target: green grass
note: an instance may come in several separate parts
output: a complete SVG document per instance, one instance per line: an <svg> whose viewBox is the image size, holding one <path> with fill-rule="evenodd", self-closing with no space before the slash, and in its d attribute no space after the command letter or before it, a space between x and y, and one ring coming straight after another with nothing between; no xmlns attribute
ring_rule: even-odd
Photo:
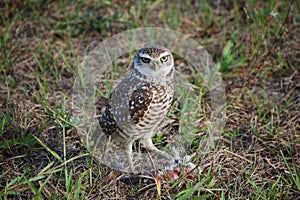
<svg viewBox="0 0 300 200"><path fill-rule="evenodd" d="M1 2L0 31L0 199L146 199L297 199L300 195L300 182L299 91L299 73L298 26L300 9L296 2L281 0L264 3L251 0L246 3L237 0L216 2L210 1L200 3L175 1L80 1L70 2L60 1L42 1L25 0ZM192 161L204 171L191 177L182 173L178 180L162 179L155 177L145 178L145 182L140 180L131 184L124 181L127 175L102 164L97 158L92 156L81 143L76 127L76 120L72 115L72 91L79 64L84 56L103 40L120 32L144 26L156 26L169 28L189 35L208 50L221 73L226 89L227 100L226 111L227 118L223 132L214 149L206 152L202 151L201 142L210 128L206 123L211 113L210 94L203 75L191 68L184 58L176 58L177 73L186 75L193 88L194 98L186 99L187 91L178 89L178 95L167 116L176 122L168 127L174 130L171 135L167 128L160 131L153 139L158 147L171 139L175 131L194 135L194 140L189 149L189 154L196 153ZM105 72L106 78L99 82L103 89L97 91L97 95L107 99L115 81L127 68L135 52L131 52L120 58ZM193 126L178 127L178 122ZM271 11L279 14L270 18Z"/></svg>

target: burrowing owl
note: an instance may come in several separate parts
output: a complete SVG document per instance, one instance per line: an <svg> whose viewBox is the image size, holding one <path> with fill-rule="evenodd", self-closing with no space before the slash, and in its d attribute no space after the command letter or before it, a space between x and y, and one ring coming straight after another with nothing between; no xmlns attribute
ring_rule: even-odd
<svg viewBox="0 0 300 200"><path fill-rule="evenodd" d="M133 168L132 157L132 145L134 141L141 138L144 148L155 152L168 158L172 157L168 154L159 150L152 144L152 137L155 133L155 130L162 121L170 108L172 102L174 90L173 82L174 68L174 60L170 51L164 47L155 45L156 46L147 46L141 49L136 53L131 70L126 73L118 84L114 87L104 113L100 119L100 125L104 134L109 136L123 147L130 165Z"/></svg>

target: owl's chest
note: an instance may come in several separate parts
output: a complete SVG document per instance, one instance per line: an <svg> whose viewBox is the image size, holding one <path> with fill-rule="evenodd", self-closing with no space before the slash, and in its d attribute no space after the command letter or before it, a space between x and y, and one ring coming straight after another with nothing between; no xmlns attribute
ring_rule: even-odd
<svg viewBox="0 0 300 200"><path fill-rule="evenodd" d="M129 137L138 138L144 135L151 134L153 131L164 118L168 111L171 105L173 97L173 89L172 78L167 83L162 81L152 81L143 77L132 76L128 76L120 82L113 91L110 98L109 109L107 109L108 113L115 125L115 129L110 132L114 132L116 129L120 138L127 138Z"/></svg>
<svg viewBox="0 0 300 200"><path fill-rule="evenodd" d="M149 110L148 114L150 115L154 115L161 116L167 113L168 110L172 102L173 98L173 90L165 86L155 86L155 89L153 89L153 97L152 101L149 105Z"/></svg>
<svg viewBox="0 0 300 200"><path fill-rule="evenodd" d="M144 89L142 92L146 95L140 94L139 97L141 98L135 99L138 101L134 102L129 102L130 105L135 104L134 110L130 108L131 119L134 125L134 128L137 132L146 134L150 132L163 120L169 109L171 105L173 97L173 92L168 87L161 85L152 85L148 87L144 87Z"/></svg>

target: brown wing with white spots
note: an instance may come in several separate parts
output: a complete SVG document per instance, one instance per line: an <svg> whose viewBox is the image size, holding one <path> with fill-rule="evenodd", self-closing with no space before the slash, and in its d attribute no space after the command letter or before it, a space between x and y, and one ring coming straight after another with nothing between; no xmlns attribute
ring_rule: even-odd
<svg viewBox="0 0 300 200"><path fill-rule="evenodd" d="M133 121L133 123L138 124L141 119L143 119L147 111L148 111L149 107L153 100L153 93L150 88L150 83L146 83L139 87L133 92L130 100L129 101L129 110L131 118Z"/></svg>
<svg viewBox="0 0 300 200"><path fill-rule="evenodd" d="M122 95L117 95L122 97L118 102L117 107L112 98L113 95L110 96L110 102L106 105L106 109L102 116L99 120L100 125L104 133L107 134L112 135L113 133L123 131L119 128L133 124L138 124L145 115L149 108L149 107L153 100L153 93L150 89L150 83L146 83L138 87L132 92L130 90ZM119 91L117 88L112 94Z"/></svg>
<svg viewBox="0 0 300 200"><path fill-rule="evenodd" d="M114 133L118 130L118 127L116 121L114 120L114 116L109 102L106 106L106 109L102 116L102 117L99 118L99 123L101 127L103 132L106 134L112 135Z"/></svg>

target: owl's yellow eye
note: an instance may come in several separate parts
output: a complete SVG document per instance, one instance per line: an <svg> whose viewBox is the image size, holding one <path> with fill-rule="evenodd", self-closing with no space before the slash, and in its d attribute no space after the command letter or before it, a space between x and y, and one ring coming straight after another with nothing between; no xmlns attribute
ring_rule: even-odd
<svg viewBox="0 0 300 200"><path fill-rule="evenodd" d="M150 59L145 57L141 57L143 62L148 63L150 62Z"/></svg>
<svg viewBox="0 0 300 200"><path fill-rule="evenodd" d="M164 56L159 59L163 62L166 62L168 60L168 56Z"/></svg>

